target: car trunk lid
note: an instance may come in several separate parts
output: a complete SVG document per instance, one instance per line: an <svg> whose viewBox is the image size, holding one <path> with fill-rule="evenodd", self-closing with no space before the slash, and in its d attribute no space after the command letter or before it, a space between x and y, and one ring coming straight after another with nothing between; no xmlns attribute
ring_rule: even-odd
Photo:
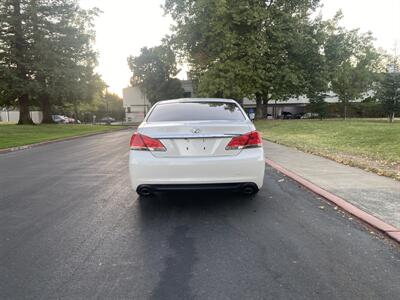
<svg viewBox="0 0 400 300"><path fill-rule="evenodd" d="M252 130L251 125L246 122L222 121L199 121L195 122L163 122L145 123L137 130L142 134L158 139L163 143L167 150L164 152L151 152L155 157L196 157L219 156L231 156L239 154L240 150L226 150L225 148L232 138L232 137L244 134Z"/></svg>

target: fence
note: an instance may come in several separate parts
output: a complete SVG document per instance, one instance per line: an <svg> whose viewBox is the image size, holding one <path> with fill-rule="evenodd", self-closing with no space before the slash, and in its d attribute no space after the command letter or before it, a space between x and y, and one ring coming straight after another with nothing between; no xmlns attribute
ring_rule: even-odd
<svg viewBox="0 0 400 300"><path fill-rule="evenodd" d="M17 123L19 120L19 111L11 110L13 111L3 110L1 111L0 112L0 121L3 122ZM41 123L42 119L42 112L40 111L31 111L30 114L32 119L34 123Z"/></svg>

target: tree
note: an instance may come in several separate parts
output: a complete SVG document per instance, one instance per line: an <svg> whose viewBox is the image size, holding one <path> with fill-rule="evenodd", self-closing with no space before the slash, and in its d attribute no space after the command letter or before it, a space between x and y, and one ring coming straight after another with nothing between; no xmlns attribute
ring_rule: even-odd
<svg viewBox="0 0 400 300"><path fill-rule="evenodd" d="M117 95L113 93L109 93L107 92L104 97L104 100L106 104L106 110L112 112L119 112L124 111L122 98Z"/></svg>
<svg viewBox="0 0 400 300"><path fill-rule="evenodd" d="M214 96L238 99L245 97L256 98L258 118L262 115L262 105L272 99L286 99L293 95L299 95L309 92L312 80L316 81L322 75L317 75L315 64L320 64L321 31L319 27L322 22L320 18L312 19L312 14L320 1L302 0L289 1L281 0L274 1L234 0L202 0L196 1L174 0L167 0L165 6L165 12L171 14L176 23L171 40L175 46L188 61L198 85L198 94L206 96Z"/></svg>
<svg viewBox="0 0 400 300"><path fill-rule="evenodd" d="M384 76L383 80L380 83L377 93L377 97L382 104L384 110L387 114L391 123L394 122L395 115L400 112L400 72L387 72Z"/></svg>
<svg viewBox="0 0 400 300"><path fill-rule="evenodd" d="M125 111L123 105L123 100L117 94L110 93L103 89L103 93L97 94L92 102L88 103L82 103L79 105L79 109L87 114L92 114L96 115L97 119L100 119L104 117L112 117L118 120L124 119ZM86 119L87 122L92 119L91 117ZM81 115L81 119L85 120L85 117Z"/></svg>
<svg viewBox="0 0 400 300"><path fill-rule="evenodd" d="M171 38L174 47L181 52L190 65L193 77L197 83L197 93L201 96L212 96L239 99L254 94L257 78L254 69L258 55L262 50L257 48L259 29L264 13L262 1L225 1L219 0L215 1L203 0L190 2L177 0L167 0L164 10L173 17L177 24L174 29L174 34Z"/></svg>
<svg viewBox="0 0 400 300"><path fill-rule="evenodd" d="M307 110L310 112L318 114L318 116L321 120L327 116L328 112L328 105L325 101L325 99L326 95L322 94L318 94L310 98L310 103L307 107Z"/></svg>
<svg viewBox="0 0 400 300"><path fill-rule="evenodd" d="M326 39L326 29L327 23L320 16L313 18L314 12L320 1L276 1L268 8L268 26L265 26L264 33L261 40L265 43L264 50L258 61L258 68L261 72L259 91L261 102L266 106L270 100L285 101L291 97L306 95L310 98L314 99L327 90L328 83L327 72L325 65L325 58L321 50ZM257 104L260 115L261 110Z"/></svg>
<svg viewBox="0 0 400 300"><path fill-rule="evenodd" d="M5 105L15 104L19 107L20 115L19 124L33 124L29 111L30 100L29 95L34 86L33 81L33 73L31 68L33 57L27 54L31 50L32 44L31 39L32 35L29 27L26 21L28 18L27 12L28 0L2 0L0 3L0 86L3 102Z"/></svg>
<svg viewBox="0 0 400 300"><path fill-rule="evenodd" d="M360 34L358 30L354 30L348 31L342 27L338 27L337 23L341 17L340 12L328 30L328 37L324 49L328 68L329 68L331 88L334 93L338 95L339 99L343 105L343 117L347 119L347 110L349 102L361 97L372 87L372 83L376 80L376 74L380 61L380 56L373 45L373 38L371 33Z"/></svg>
<svg viewBox="0 0 400 300"><path fill-rule="evenodd" d="M36 58L33 66L37 83L36 96L43 113L43 123L52 123L53 105L66 105L69 101L77 108L79 101L90 101L91 95L91 81L95 80L94 69L97 63L96 53L91 45L94 39L93 20L98 14L98 9L82 10L74 0L59 1L51 0L31 0L30 8L32 19L32 26L34 35L33 54Z"/></svg>
<svg viewBox="0 0 400 300"><path fill-rule="evenodd" d="M93 74L85 81L80 84L75 85L75 89L71 90L66 90L64 95L65 99L57 99L53 98L53 100L58 100L52 102L52 110L56 111L67 112L73 112L74 118L78 119L82 117L81 114L82 111L87 112L93 112L99 109L97 108L103 104L104 104L104 96L106 93L107 86L99 74Z"/></svg>
<svg viewBox="0 0 400 300"><path fill-rule="evenodd" d="M0 5L0 86L3 102L9 105L15 102L20 108L20 124L32 124L29 114L29 106L34 104L41 106L43 113L43 123L52 122L52 106L57 105L64 105L68 102L74 103L88 98L90 83L95 75L93 71L96 64L96 54L92 47L92 43L94 39L93 20L99 10L82 10L75 0L1 0Z"/></svg>
<svg viewBox="0 0 400 300"><path fill-rule="evenodd" d="M179 72L177 65L175 54L169 46L165 45L150 48L145 47L141 49L141 54L135 57L131 55L128 59L128 64L133 74L131 81L132 86L139 86L149 101L153 104L158 101L163 100L178 98L183 96L184 91L179 80L174 78Z"/></svg>

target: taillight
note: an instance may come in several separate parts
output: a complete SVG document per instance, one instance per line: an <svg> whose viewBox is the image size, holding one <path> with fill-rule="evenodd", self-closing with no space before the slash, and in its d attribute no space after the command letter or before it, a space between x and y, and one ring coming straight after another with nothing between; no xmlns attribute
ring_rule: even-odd
<svg viewBox="0 0 400 300"><path fill-rule="evenodd" d="M226 147L226 150L239 150L247 148L255 148L262 147L262 140L261 135L258 131L254 131L243 135L232 138L232 139Z"/></svg>
<svg viewBox="0 0 400 300"><path fill-rule="evenodd" d="M145 135L143 135L137 132L135 132L131 138L130 147L131 150L144 151L166 151L166 147L162 144L160 140L149 137Z"/></svg>

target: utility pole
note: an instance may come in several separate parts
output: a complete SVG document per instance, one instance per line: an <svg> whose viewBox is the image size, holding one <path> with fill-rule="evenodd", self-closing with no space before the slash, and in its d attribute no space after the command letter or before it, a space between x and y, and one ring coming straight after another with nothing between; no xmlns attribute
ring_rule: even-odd
<svg viewBox="0 0 400 300"><path fill-rule="evenodd" d="M388 70L388 71L393 73L394 79L399 73L399 68L398 70L399 64L397 53L397 39L394 43L394 48L393 50L394 54L392 64L392 70ZM393 101L396 102L392 105L397 105L395 104L397 101L399 89L395 84L394 86L394 97ZM395 117L395 111L393 111L389 117L389 119L391 123L394 121Z"/></svg>
<svg viewBox="0 0 400 300"><path fill-rule="evenodd" d="M394 66L393 67L394 73L398 73L399 72L398 68L398 64L397 49L397 43L398 45L397 39L394 43L394 60L393 62Z"/></svg>
<svg viewBox="0 0 400 300"><path fill-rule="evenodd" d="M108 87L110 86L106 85L106 88L105 95L104 99L106 103L106 116L109 117L109 105L107 95L108 97Z"/></svg>

